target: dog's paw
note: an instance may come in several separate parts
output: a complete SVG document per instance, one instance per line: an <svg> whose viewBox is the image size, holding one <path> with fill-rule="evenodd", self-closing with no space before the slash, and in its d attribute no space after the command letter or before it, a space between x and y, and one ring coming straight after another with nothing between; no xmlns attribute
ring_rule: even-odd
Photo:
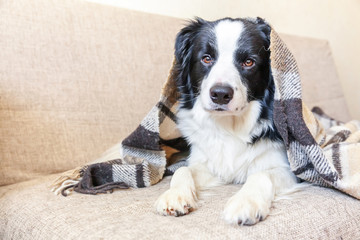
<svg viewBox="0 0 360 240"><path fill-rule="evenodd" d="M268 215L270 211L271 204L271 200L267 201L260 196L251 196L239 193L235 195L229 199L224 208L223 217L225 221L231 224L242 225L253 225L265 219Z"/></svg>
<svg viewBox="0 0 360 240"><path fill-rule="evenodd" d="M172 216L182 216L187 214L196 208L196 203L197 199L195 193L189 189L175 188L171 188L165 192L159 197L155 203L155 207L157 212L162 215L167 216L167 215Z"/></svg>

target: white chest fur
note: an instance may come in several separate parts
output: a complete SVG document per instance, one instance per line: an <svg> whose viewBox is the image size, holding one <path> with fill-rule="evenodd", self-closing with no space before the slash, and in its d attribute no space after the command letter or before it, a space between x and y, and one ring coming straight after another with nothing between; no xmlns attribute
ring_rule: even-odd
<svg viewBox="0 0 360 240"><path fill-rule="evenodd" d="M263 130L261 129L271 126L265 123L261 124L256 122L260 113L260 106L258 102L254 101L249 104L241 115L237 116L215 116L204 110L198 100L192 110L180 109L178 113L178 126L183 135L187 138L191 145L191 153L189 159L189 164L203 163L207 165L211 172L223 181L227 183L242 183L246 181L248 175L254 172L263 169L267 169L273 165L286 164L286 158L285 151L282 144L266 140L260 140L255 144L248 144L251 140L251 133ZM274 154L276 159L263 158L264 154L269 154L269 158L272 158L274 150L281 153Z"/></svg>

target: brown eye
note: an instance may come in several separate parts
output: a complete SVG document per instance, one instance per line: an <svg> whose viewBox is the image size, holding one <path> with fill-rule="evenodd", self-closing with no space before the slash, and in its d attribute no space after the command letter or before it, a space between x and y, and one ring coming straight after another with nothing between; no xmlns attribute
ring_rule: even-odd
<svg viewBox="0 0 360 240"><path fill-rule="evenodd" d="M211 56L209 55L204 55L202 58L202 62L206 64L207 65L209 65L213 63L213 60Z"/></svg>
<svg viewBox="0 0 360 240"><path fill-rule="evenodd" d="M248 67L250 67L254 65L254 61L250 59L247 59L244 63L243 61L243 66Z"/></svg>

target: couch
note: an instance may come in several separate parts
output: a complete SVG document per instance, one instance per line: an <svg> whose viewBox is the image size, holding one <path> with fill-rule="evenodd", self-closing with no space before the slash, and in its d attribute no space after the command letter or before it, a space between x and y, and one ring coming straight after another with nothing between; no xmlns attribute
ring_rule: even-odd
<svg viewBox="0 0 360 240"><path fill-rule="evenodd" d="M202 197L199 209L186 216L177 218L157 215L152 205L159 195L168 188L170 177L165 178L157 184L148 188L117 190L111 194L89 195L74 193L67 197L58 196L50 191L50 185L59 173L90 162L100 156L102 152L130 134L157 100L172 62L174 38L177 32L185 24L184 20L121 9L78 0L2 0L0 4L0 215L0 239L360 239L360 201L333 189L311 186L289 199L276 202L266 220L254 226L230 226L221 219L221 212L226 201L241 186L231 185L214 188ZM336 119L346 121L350 118L327 41L296 36L282 35L298 62L303 82L303 97L310 107L319 106Z"/></svg>

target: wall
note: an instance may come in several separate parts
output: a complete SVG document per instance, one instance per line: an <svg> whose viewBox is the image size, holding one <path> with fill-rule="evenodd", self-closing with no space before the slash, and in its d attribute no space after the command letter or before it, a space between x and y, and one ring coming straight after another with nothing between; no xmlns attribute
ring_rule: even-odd
<svg viewBox="0 0 360 240"><path fill-rule="evenodd" d="M338 73L342 86L351 114L353 118L360 119L360 39L360 0L346 0L342 1L330 0L293 0L289 1L283 0L246 0L223 0L219 1L215 0L160 0L88 0L115 6L137 10L182 18L190 18L197 16L210 20L228 16L233 17L249 17L261 16L270 22L279 32L315 38L327 39L330 43Z"/></svg>

